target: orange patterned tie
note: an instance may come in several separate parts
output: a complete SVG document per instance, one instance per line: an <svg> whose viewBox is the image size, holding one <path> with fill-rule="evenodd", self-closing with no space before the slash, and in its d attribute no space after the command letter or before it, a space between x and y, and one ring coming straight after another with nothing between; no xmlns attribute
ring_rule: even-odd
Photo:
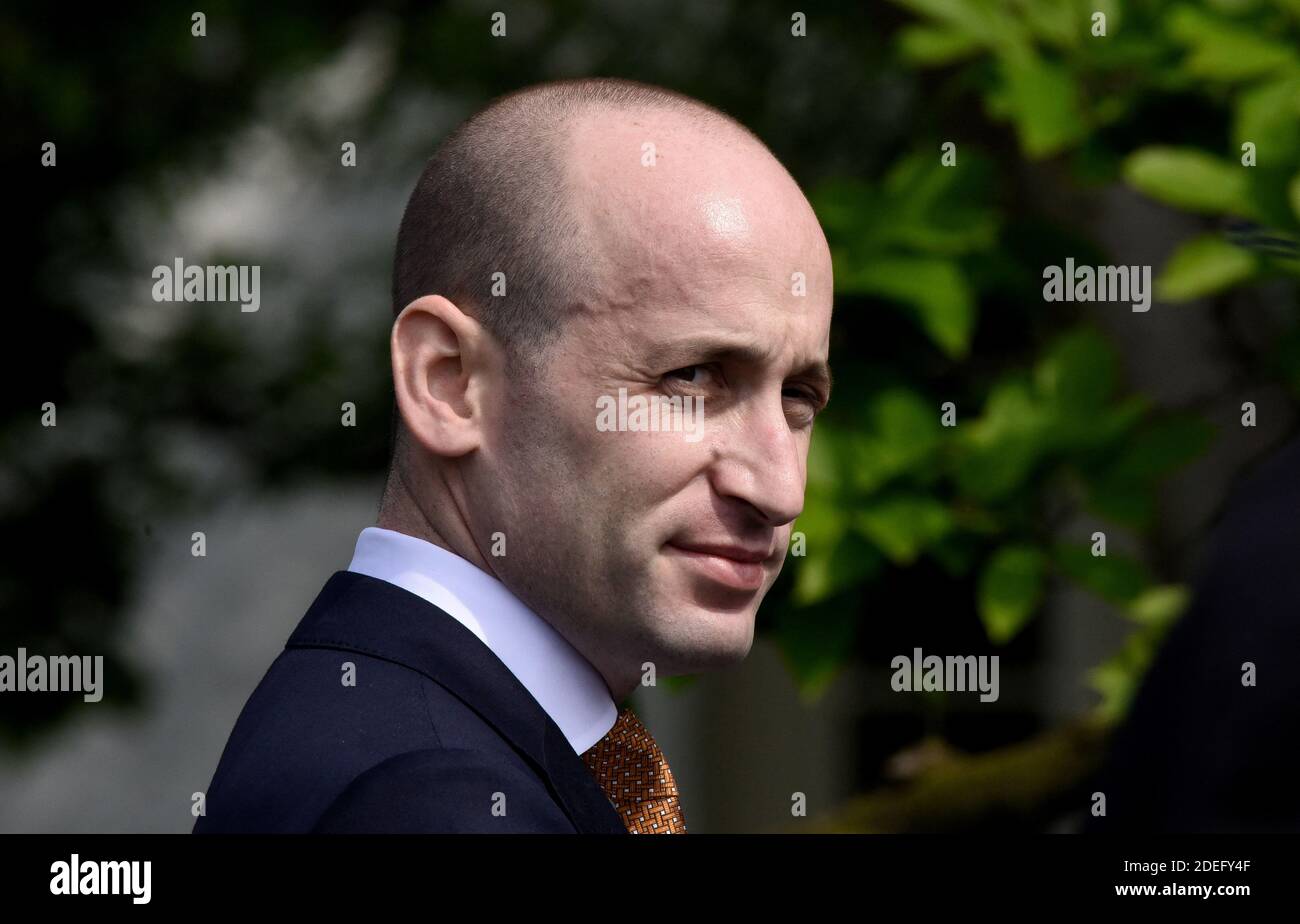
<svg viewBox="0 0 1300 924"><path fill-rule="evenodd" d="M612 729L598 742L582 754L582 758L632 834L685 834L686 829L675 780L665 757L649 732L628 707L620 712Z"/></svg>

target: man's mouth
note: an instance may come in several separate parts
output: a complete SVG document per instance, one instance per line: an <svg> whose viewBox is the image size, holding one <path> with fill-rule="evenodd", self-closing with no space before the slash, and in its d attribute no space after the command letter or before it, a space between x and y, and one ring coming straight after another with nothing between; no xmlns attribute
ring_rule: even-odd
<svg viewBox="0 0 1300 924"><path fill-rule="evenodd" d="M767 563L772 556L771 549L733 544L670 542L664 547L699 575L736 590L753 591L761 588L767 576Z"/></svg>

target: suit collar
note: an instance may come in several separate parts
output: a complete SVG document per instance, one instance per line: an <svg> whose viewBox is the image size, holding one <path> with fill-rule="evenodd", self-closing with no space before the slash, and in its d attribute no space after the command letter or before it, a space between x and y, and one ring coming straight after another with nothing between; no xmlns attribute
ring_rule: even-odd
<svg viewBox="0 0 1300 924"><path fill-rule="evenodd" d="M619 816L565 735L506 666L474 633L434 604L400 587L360 573L341 571L332 575L290 638L285 647L322 647L349 650L384 658L417 671L448 690L511 742L549 783L559 803L580 833L627 833Z"/></svg>
<svg viewBox="0 0 1300 924"><path fill-rule="evenodd" d="M379 579L414 593L460 622L494 653L559 727L576 753L585 753L612 728L617 718L617 708L601 675L585 657L545 619L535 613L499 579L460 556L420 538L389 529L369 527L360 531L349 570Z"/></svg>

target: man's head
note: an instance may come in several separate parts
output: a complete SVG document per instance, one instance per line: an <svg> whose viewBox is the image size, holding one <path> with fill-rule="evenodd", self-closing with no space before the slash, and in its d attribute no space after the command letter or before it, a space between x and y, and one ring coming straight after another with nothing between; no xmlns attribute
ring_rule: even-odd
<svg viewBox="0 0 1300 924"><path fill-rule="evenodd" d="M582 652L620 698L635 686L647 661L662 675L689 673L742 660L752 646L755 611L783 565L791 524L802 508L813 417L829 397L830 256L821 228L795 181L755 137L723 113L669 91L619 80L579 80L530 87L496 101L459 128L431 159L408 204L399 235L394 275L393 371L400 426L380 524L435 541L492 573ZM702 434L629 416L623 430L600 425L602 408L646 406L672 396L702 399Z"/></svg>

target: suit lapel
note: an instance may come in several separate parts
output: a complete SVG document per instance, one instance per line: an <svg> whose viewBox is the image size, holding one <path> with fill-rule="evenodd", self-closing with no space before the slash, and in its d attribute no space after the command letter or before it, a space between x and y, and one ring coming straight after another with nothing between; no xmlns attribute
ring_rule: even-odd
<svg viewBox="0 0 1300 924"><path fill-rule="evenodd" d="M616 811L582 760L555 723L499 658L464 625L428 601L392 584L357 573L342 571L333 574L289 639L285 647L332 647L376 655L417 670L455 695L511 743L534 765L579 833L627 833Z"/></svg>

